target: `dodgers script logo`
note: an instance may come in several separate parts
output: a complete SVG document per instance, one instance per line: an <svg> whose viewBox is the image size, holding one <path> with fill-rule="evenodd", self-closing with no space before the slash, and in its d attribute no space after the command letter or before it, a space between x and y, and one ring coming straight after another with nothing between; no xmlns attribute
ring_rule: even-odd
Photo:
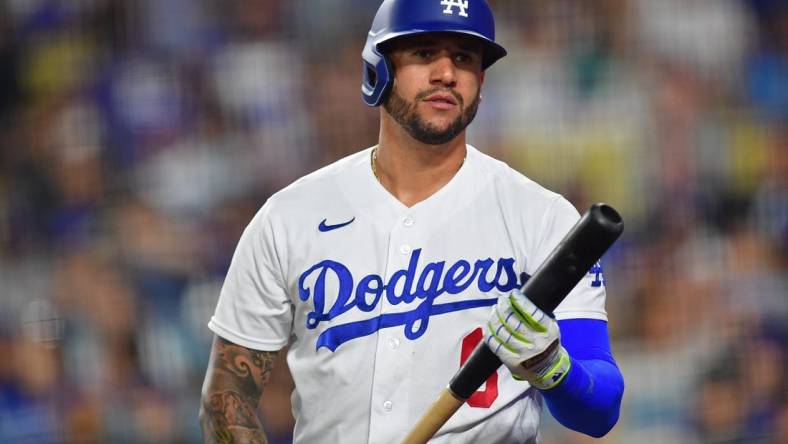
<svg viewBox="0 0 788 444"><path fill-rule="evenodd" d="M306 327L313 330L322 322L332 320L353 309L369 313L376 308L384 294L389 304L394 305L404 304L415 307L408 312L382 314L368 319L332 326L324 330L317 339L316 348L325 347L333 352L345 342L374 333L381 329L399 326L404 326L405 337L411 340L419 338L426 332L431 316L480 307L491 306L497 302L497 297L455 301L451 301L445 296L458 294L475 284L479 292L488 293L495 289L503 293L519 288L524 282L519 282L512 258L501 258L496 261L490 258L477 260L472 264L464 259L448 265L445 261L427 263L416 277L421 248L412 251L407 269L394 272L385 284L383 278L375 274L366 275L356 283L350 270L344 265L336 261L326 260L319 262L304 272L299 278L298 284L299 298L306 302L311 298L315 309L307 314ZM330 307L326 307L326 281L330 277L338 284L334 302ZM436 304L437 299L442 297L448 301ZM523 273L522 277L525 281L529 277Z"/></svg>
<svg viewBox="0 0 788 444"><path fill-rule="evenodd" d="M468 0L442 0L440 4L445 7L442 13L449 15L453 15L454 13L453 8L455 7L459 8L459 15L463 17L468 17L467 10L469 6Z"/></svg>

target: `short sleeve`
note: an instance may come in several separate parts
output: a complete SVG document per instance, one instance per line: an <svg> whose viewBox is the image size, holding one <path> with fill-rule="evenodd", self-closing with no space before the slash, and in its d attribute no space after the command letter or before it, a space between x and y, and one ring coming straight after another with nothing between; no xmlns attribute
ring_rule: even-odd
<svg viewBox="0 0 788 444"><path fill-rule="evenodd" d="M208 324L209 328L219 336L233 343L257 350L277 351L287 344L292 328L292 304L288 298L275 243L274 231L270 215L271 205L269 200L261 209L252 220L243 233L233 256L230 267L221 290L219 300L214 314Z"/></svg>
<svg viewBox="0 0 788 444"><path fill-rule="evenodd" d="M605 296L604 281L601 264L597 263L589 271L558 307L554 312L555 317L559 320L583 318L607 321L607 314L605 308ZM542 224L541 239L536 250L537 263L541 264L577 222L580 216L577 210L565 198L558 196L547 209Z"/></svg>

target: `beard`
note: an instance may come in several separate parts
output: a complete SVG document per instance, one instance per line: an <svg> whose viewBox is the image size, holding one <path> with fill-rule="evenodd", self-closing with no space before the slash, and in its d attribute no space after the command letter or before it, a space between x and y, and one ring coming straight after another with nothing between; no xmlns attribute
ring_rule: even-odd
<svg viewBox="0 0 788 444"><path fill-rule="evenodd" d="M460 95L454 91L442 87L419 93L413 102L408 101L398 93L396 86L393 87L383 104L384 108L401 127L412 137L419 142L430 145L442 145L451 141L467 127L473 120L477 112L480 100L480 88L477 93L467 109L464 105L464 101ZM437 92L443 91L452 94L460 107L460 115L445 128L440 129L422 119L416 111L416 106L419 101Z"/></svg>

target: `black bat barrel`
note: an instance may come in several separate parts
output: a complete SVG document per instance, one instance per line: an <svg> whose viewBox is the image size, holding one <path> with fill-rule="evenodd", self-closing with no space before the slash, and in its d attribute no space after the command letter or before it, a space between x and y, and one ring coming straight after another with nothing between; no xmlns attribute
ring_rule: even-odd
<svg viewBox="0 0 788 444"><path fill-rule="evenodd" d="M624 225L621 217L616 210L607 204L598 203L593 205L589 209L556 247L523 287L522 291L535 305L545 312L551 314L560 303L622 233ZM483 341L476 348L469 358L450 381L449 388L454 395L460 399L467 399L477 390L502 363Z"/></svg>

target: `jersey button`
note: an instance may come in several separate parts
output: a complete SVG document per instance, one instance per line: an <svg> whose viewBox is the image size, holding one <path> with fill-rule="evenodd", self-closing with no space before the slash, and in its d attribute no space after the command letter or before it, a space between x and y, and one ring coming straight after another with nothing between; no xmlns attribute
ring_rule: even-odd
<svg viewBox="0 0 788 444"><path fill-rule="evenodd" d="M412 248L411 246L407 244L404 244L400 246L400 252L405 255L410 254L412 250Z"/></svg>
<svg viewBox="0 0 788 444"><path fill-rule="evenodd" d="M383 404L383 408L386 412L390 412L393 408L393 403L390 401L385 401Z"/></svg>
<svg viewBox="0 0 788 444"><path fill-rule="evenodd" d="M393 350L395 350L399 347L400 343L400 341L396 338L390 338L388 341L388 343L389 347Z"/></svg>
<svg viewBox="0 0 788 444"><path fill-rule="evenodd" d="M414 219L410 217L406 217L403 221L403 225L407 227L410 227L414 225L415 224L415 220Z"/></svg>

